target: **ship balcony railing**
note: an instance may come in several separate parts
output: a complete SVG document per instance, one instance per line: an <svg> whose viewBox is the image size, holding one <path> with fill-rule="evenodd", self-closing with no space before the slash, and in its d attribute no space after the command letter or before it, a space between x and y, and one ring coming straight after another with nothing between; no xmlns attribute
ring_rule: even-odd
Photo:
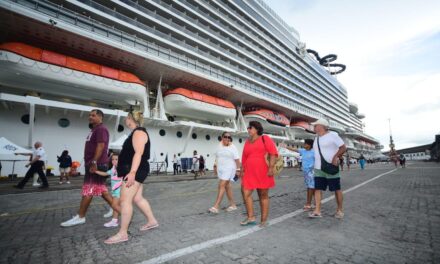
<svg viewBox="0 0 440 264"><path fill-rule="evenodd" d="M297 71L302 72L304 71L297 68L297 66L306 69L307 72L321 82L322 85L326 86L331 89L335 89L336 92L338 89L333 87L326 84L326 81L334 85L335 85L334 80L334 78L330 78L328 79L323 76L320 75L315 73L311 68L304 64L302 60L298 60L293 56L290 57L286 54L295 53L285 48L283 48L285 54L282 54L281 53L277 51L278 55L283 58L290 62L291 66L291 67L295 67ZM322 69L317 70L322 73L323 73ZM274 50L272 47L269 49ZM303 75L307 78L308 76ZM247 32L247 29L244 30ZM244 28L242 27L240 26L240 28Z"/></svg>
<svg viewBox="0 0 440 264"><path fill-rule="evenodd" d="M274 49L270 46L265 45L266 44L257 43L259 44L268 50L272 51L274 54L278 55L279 58L283 58L289 61L294 64L289 65L285 64L281 66L289 68L284 70L287 72L290 71L294 71L303 76L303 77L308 80L303 82L306 83L310 86L310 88L317 90L315 91L320 91L318 88L318 84L314 83L313 84L309 81L310 77L302 73L302 71L297 67L301 66L295 61L285 55L281 54L279 51ZM292 81L291 77L282 72L281 72L276 69L275 71L281 76ZM225 25L221 25L214 19L210 19L210 21L221 27L225 27ZM244 32L248 33L247 29L245 29L241 26L237 25L236 26L241 28ZM262 53L267 53L267 52L258 47L258 50ZM234 31L232 35L236 38L240 38L236 35L236 32L235 33ZM184 2L193 7L195 6L185 1ZM237 45L235 43L231 43L230 41L227 41L233 45ZM172 10L173 8L176 12L180 11L171 7ZM320 78L316 75L314 75L315 78ZM272 59L278 60L278 58L274 58ZM324 85L325 85L322 81L320 82ZM228 32L228 34L231 34L231 32ZM332 100L332 96L329 100L331 100ZM327 95L323 94L321 94L325 96ZM272 67L268 67L271 68L274 70ZM260 59L256 60L260 61ZM251 57L253 56L248 56Z"/></svg>
<svg viewBox="0 0 440 264"><path fill-rule="evenodd" d="M209 21L215 24L221 28L225 28L225 25L220 24L217 20L213 19L208 13ZM301 72L297 67L300 65L295 65L291 64L290 66L306 79L309 79L310 77L303 74ZM281 76L288 79L293 80L285 73L281 72L276 69L275 71ZM184 15L185 18L198 25L200 24L198 21L186 15ZM232 35L240 40L240 36L235 32L228 32L228 34ZM287 55L283 55L277 51L277 55L281 58L284 58L290 60L292 60L286 56ZM167 7L177 13L181 13L180 11L171 6L167 5ZM194 9L198 9L197 7L186 1L182 1L186 4L190 6ZM276 51L270 46L265 45L264 44L265 48L273 52ZM232 42L227 39L223 39L235 47L236 44ZM214 33L218 36L223 38L219 33L211 30L210 32ZM308 80L307 84L313 89L317 89L316 87L312 86ZM247 55L255 60L259 61L261 60L253 56ZM159 0L152 0L158 3L162 4L163 2ZM264 54L265 52L258 47L259 52ZM248 31L242 27L234 24L244 30L244 33ZM297 64L297 62L292 59L293 64ZM290 67L285 65L284 65L280 67ZM316 75L313 77L318 78ZM206 15L204 18L207 19ZM259 43L257 44L264 45L260 43ZM314 86L318 84L313 84ZM270 69L274 70L275 68ZM293 69L289 69L290 71ZM289 70L285 70L286 72Z"/></svg>
<svg viewBox="0 0 440 264"><path fill-rule="evenodd" d="M80 26L85 29L96 32L97 26L101 25L105 28L101 28L97 31L103 32L107 31L107 37L116 36L118 37L115 39L127 44L128 43L135 47L143 44L144 48L148 52L152 53L152 51L159 56L171 58L171 53L169 49L163 49L163 47L156 45L156 47L150 43L141 40L136 38L133 40L133 36L128 36L128 39L126 33L121 31L111 30L114 32L109 33L108 27L98 21L88 18L89 23L84 23L80 20L85 17L78 15L74 15L72 20L72 12L63 10L64 8L60 6L55 6L52 4L45 4L42 2L26 1L29 3L34 3L33 9L41 11L44 6L46 12L41 12L47 14L47 10L51 10L50 15L57 17L75 25ZM229 83L239 85L246 89L247 89L256 93L262 94L276 101L283 102L287 102L280 95L275 96L271 93L264 90L266 89L255 89L256 85L241 81L240 79L231 75L229 76L216 72L216 76L221 78ZM178 62L188 62L185 64L190 64L195 69L202 69L204 73L211 73L211 66L202 64L198 61L194 61L194 64L190 63L186 57L177 57L173 56L173 59ZM297 108L299 107L290 100L287 105L301 113L305 113L305 108ZM309 115L320 116L320 113L310 111ZM171 37L161 32L157 32L154 29L153 34L159 33L165 37ZM65 19L67 15L71 19Z"/></svg>

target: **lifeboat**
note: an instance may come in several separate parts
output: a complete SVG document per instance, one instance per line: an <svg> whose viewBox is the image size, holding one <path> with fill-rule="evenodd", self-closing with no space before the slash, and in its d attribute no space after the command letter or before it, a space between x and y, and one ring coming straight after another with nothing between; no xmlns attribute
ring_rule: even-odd
<svg viewBox="0 0 440 264"><path fill-rule="evenodd" d="M178 118L180 117L205 121L225 121L230 122L236 118L236 111L235 107L231 102L215 97L183 88L176 88L165 92L164 98L165 110L167 114Z"/></svg>
<svg viewBox="0 0 440 264"><path fill-rule="evenodd" d="M243 112L243 116L247 122L253 121L257 121L261 123L265 132L270 133L279 133L283 129L289 126L289 119L285 115L266 109L259 109L253 111Z"/></svg>
<svg viewBox="0 0 440 264"><path fill-rule="evenodd" d="M143 82L136 76L130 73L50 51L31 46L23 43L9 42L0 45L0 84L11 87L28 91L34 91L52 95L85 100L92 100L124 104L128 103L133 104L136 102L145 102L146 96L146 90Z"/></svg>
<svg viewBox="0 0 440 264"><path fill-rule="evenodd" d="M315 138L313 126L309 123L305 121L295 121L291 123L289 129L293 132L296 137L307 138Z"/></svg>

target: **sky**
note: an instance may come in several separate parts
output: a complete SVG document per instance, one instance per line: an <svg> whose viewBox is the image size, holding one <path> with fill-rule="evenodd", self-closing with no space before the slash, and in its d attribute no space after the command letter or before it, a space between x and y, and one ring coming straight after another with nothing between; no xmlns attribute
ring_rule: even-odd
<svg viewBox="0 0 440 264"><path fill-rule="evenodd" d="M346 64L348 69L337 77L347 90L349 101L358 104L360 112L365 114L365 132L381 141L385 151L389 149L389 119L390 119L392 135L397 149L432 143L436 134L440 134L440 1L377 0L266 0L267 4L288 24L296 29L300 35L300 41L305 43L307 48L316 50L321 57L330 53L339 55L336 63Z"/></svg>

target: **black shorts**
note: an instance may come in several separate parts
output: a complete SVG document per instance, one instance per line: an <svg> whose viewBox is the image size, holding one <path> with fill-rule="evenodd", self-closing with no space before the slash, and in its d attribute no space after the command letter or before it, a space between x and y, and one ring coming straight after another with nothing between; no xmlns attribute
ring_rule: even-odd
<svg viewBox="0 0 440 264"><path fill-rule="evenodd" d="M150 170L149 164L147 161L146 163L142 163L139 167L137 173L136 171L135 181L136 181L142 184L145 180L149 174Z"/></svg>
<svg viewBox="0 0 440 264"><path fill-rule="evenodd" d="M325 191L327 190L327 185L329 189L329 190L333 192L334 191L341 190L340 178L332 178L328 179L325 177L314 177L315 187L315 189Z"/></svg>

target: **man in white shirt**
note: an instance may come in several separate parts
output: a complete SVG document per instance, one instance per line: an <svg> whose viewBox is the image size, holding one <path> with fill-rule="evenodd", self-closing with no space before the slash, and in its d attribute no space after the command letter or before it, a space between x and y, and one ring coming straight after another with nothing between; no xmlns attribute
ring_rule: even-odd
<svg viewBox="0 0 440 264"><path fill-rule="evenodd" d="M342 219L344 215L343 210L343 197L341 189L339 169L339 160L346 151L346 147L343 141L337 133L328 130L329 124L327 120L323 119L319 119L312 124L317 135L317 137L313 145L314 153L315 157L314 168L315 194L315 199L316 207L314 211L308 215L312 218L321 217L321 205L322 191L325 191L328 187L330 191L335 192L335 196L337 204L337 210L335 214L335 218ZM336 166L331 174L328 170L325 173L322 166L321 157L329 164Z"/></svg>
<svg viewBox="0 0 440 264"><path fill-rule="evenodd" d="M43 169L45 165L45 162L47 159L46 153L41 142L37 141L36 143L35 141L34 147L33 154L19 153L21 155L30 155L31 157L30 163L25 166L27 167L31 166L30 167L22 181L15 186L14 187L18 189L23 189L28 180L32 177L33 177L34 173L38 173L39 176L42 181L43 185L38 188L45 189L49 187L47 179L45 174L44 173Z"/></svg>

